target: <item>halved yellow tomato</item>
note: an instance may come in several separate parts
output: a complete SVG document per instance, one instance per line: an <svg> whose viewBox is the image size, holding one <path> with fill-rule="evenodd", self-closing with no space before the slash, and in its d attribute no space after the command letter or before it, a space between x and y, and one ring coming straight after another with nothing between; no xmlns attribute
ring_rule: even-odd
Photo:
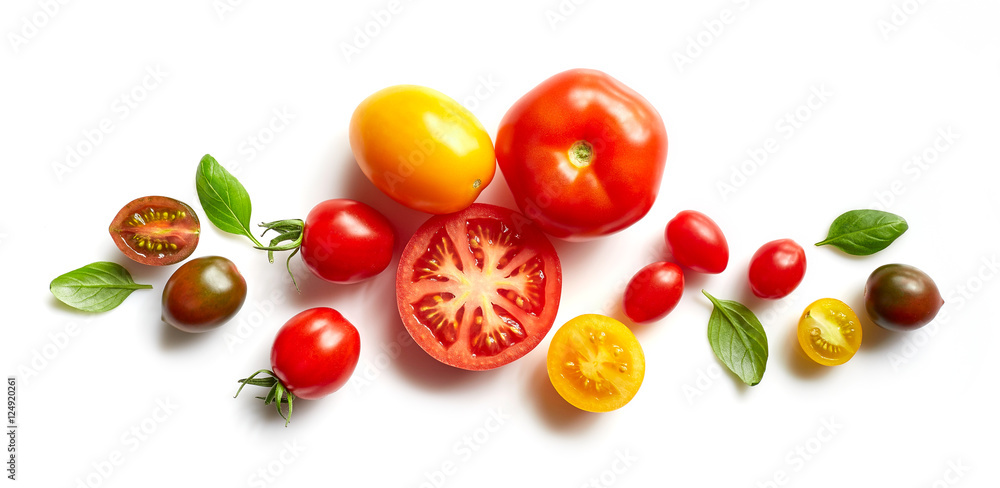
<svg viewBox="0 0 1000 488"><path fill-rule="evenodd" d="M550 380L556 390L567 402L580 409L592 412L605 412L615 410L627 404L636 394L643 381L645 368L643 351L634 334L622 323L612 318L596 314L585 314L570 320L559 329L553 337L547 354L547 369Z"/></svg>
<svg viewBox="0 0 1000 488"><path fill-rule="evenodd" d="M800 318L797 331L798 341L806 355L820 365L831 366L843 364L853 357L860 346L862 338L862 329L860 321L854 311L844 302L831 298L824 298L814 302L807 307Z"/></svg>
<svg viewBox="0 0 1000 488"><path fill-rule="evenodd" d="M454 100L433 89L411 85L397 85L378 91L361 102L353 114L350 126L350 145L357 162L364 173L379 189L398 202L411 208L435 214L453 213L468 207L493 179L496 169L496 160L492 140L482 125L471 112Z"/></svg>

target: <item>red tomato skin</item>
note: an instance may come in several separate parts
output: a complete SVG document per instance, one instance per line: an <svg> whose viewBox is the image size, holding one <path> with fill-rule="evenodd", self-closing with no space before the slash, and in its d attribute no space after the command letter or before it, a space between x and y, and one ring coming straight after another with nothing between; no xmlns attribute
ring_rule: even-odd
<svg viewBox="0 0 1000 488"><path fill-rule="evenodd" d="M633 321L637 323L651 322L661 319L671 312L679 302L683 294L684 284L684 277L681 268L674 263L666 262L657 262L642 268L628 283L623 299L623 309L626 315Z"/></svg>
<svg viewBox="0 0 1000 488"><path fill-rule="evenodd" d="M292 394L299 398L316 399L324 397L346 385L358 362L360 354L360 337L356 328L334 309L320 307L306 310L294 316L278 330L271 352L272 372Z"/></svg>
<svg viewBox="0 0 1000 488"><path fill-rule="evenodd" d="M620 231L642 218L652 206L660 188L667 152L667 133L659 113L645 98L609 75L596 70L576 69L560 73L544 81L517 101L504 116L499 127L496 142L497 160L519 208L546 233L567 240L587 240ZM593 157L589 165L581 168L569 163L568 150L579 141L585 141L593 147Z"/></svg>
<svg viewBox="0 0 1000 488"><path fill-rule="evenodd" d="M758 298L773 299L782 298L790 294L801 283L806 271L806 257L803 248L791 239L779 239L765 244L755 252L750 261L748 279L752 291Z"/></svg>
<svg viewBox="0 0 1000 488"><path fill-rule="evenodd" d="M395 234L391 223L381 213L364 203L347 199L334 199L321 202L311 210L305 221L300 249L304 263L317 276L327 281L337 283L354 283L376 275L385 269L392 259Z"/></svg>
<svg viewBox="0 0 1000 488"><path fill-rule="evenodd" d="M665 237L668 250L679 264L697 272L715 274L723 272L727 268L729 257L729 250L728 243L722 231L714 221L704 214L691 210L686 210L679 213L672 219L668 223L665 230Z"/></svg>

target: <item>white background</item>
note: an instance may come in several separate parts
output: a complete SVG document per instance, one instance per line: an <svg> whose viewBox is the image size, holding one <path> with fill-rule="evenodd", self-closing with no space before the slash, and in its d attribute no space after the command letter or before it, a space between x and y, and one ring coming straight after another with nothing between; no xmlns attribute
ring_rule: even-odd
<svg viewBox="0 0 1000 488"><path fill-rule="evenodd" d="M0 6L0 103L0 226L3 374L19 375L19 482L24 486L228 486L421 486L650 486L995 486L998 424L994 360L998 336L995 312L999 200L996 194L1000 47L996 2L915 0L646 2L603 1L403 2L367 42L358 34L388 2L246 2L226 10L223 2L69 2L46 14L41 2L18 0ZM403 82L431 86L468 105L493 135L506 108L544 78L574 66L603 69L644 95L662 112L671 146L659 200L645 219L620 234L584 244L556 243L564 268L563 298L556 325L588 311L621 316L617 303L626 282L641 266L663 258L662 228L678 210L705 211L726 231L732 252L728 270L717 277L689 275L683 302L664 321L634 328L648 359L645 382L633 402L617 412L588 415L565 404L550 386L543 368L548 339L523 359L493 372L469 373L438 364L407 339L395 311L391 270L363 284L342 287L313 280L295 257L304 292L296 294L281 264L270 265L246 240L221 233L204 218L193 186L196 164L208 152L234 169L254 199L253 221L303 217L318 201L338 197L359 198L387 214L398 230L397 252L426 215L403 208L374 189L354 163L347 140L348 121L356 104L376 89ZM142 267L121 256L105 230L118 209L133 197L166 194L196 206L204 229L196 256L223 254L236 262L250 285L248 300L234 321L208 334L184 335L159 322L159 292L174 268ZM238 377L267 366L273 333L289 316L313 306L334 306L358 326L363 338L362 359L351 385L324 400L298 403L288 429L273 411L248 395L232 399ZM914 264L935 278L947 301L942 319L916 333L890 335L865 320L862 350L844 367L822 368L809 364L793 338L797 317L808 303L823 296L843 299L863 315L863 283L874 267L891 262ZM750 389L719 367L705 336L710 307L701 288L721 298L742 299L765 323L771 350L764 381ZM137 292L113 312L88 316L62 307L46 290L52 277L98 259L117 261L155 290ZM880 205L907 218L911 229L886 251L863 259L812 246L841 211ZM806 246L809 269L795 294L776 302L753 299L744 283L748 259L762 243L787 236ZM106 117L111 129L89 154L67 166L68 149L81 146ZM500 173L479 201L513 204ZM778 148L762 164L742 163L771 137ZM272 139L265 133L277 110L290 119ZM251 156L246 140L260 134L271 141ZM142 99L126 110L120 98L133 92ZM345 56L344 46L358 42L358 52ZM798 128L782 121L798 112Z"/></svg>

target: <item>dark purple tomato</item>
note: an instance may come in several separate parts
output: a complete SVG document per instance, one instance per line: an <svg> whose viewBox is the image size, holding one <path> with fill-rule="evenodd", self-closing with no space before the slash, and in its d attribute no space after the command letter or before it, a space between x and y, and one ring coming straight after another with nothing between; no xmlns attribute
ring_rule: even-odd
<svg viewBox="0 0 1000 488"><path fill-rule="evenodd" d="M931 322L937 314L944 302L934 281L924 272L912 266L900 264L889 264L877 268L868 278L865 288L865 304L868 315L874 323L888 330L901 331L915 330Z"/></svg>
<svg viewBox="0 0 1000 488"><path fill-rule="evenodd" d="M231 261L223 257L211 256L194 259L180 266L167 281L162 295L162 317L163 321L181 330L188 332L203 332L219 326L231 319L240 309L244 302L247 294L247 286L245 280Z"/></svg>

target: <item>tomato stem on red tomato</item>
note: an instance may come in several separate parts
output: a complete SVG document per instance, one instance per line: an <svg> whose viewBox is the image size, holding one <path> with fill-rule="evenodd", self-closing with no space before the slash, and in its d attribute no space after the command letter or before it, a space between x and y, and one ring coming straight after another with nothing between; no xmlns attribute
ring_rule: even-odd
<svg viewBox="0 0 1000 488"><path fill-rule="evenodd" d="M594 157L593 146L586 141L581 140L574 143L568 151L569 161L577 168L583 168L590 165Z"/></svg>
<svg viewBox="0 0 1000 488"><path fill-rule="evenodd" d="M273 402L279 415L284 419L286 427L290 421L293 408L293 402L295 397L276 377L272 371L265 369L257 371L248 377L237 381L241 383L241 385L233 398L237 398L244 386L249 385L266 387L270 388L266 396L260 396L254 397L264 401L265 405L269 405ZM283 404L287 404L287 415L283 412L281 408ZM268 375L266 378L256 378L262 373Z"/></svg>
<svg viewBox="0 0 1000 488"><path fill-rule="evenodd" d="M286 268L297 291L299 291L295 277L291 270L290 265L291 260L299 250L303 239L304 221L300 219L288 219L258 224L265 229L261 236L262 237L269 231L274 231L279 234L271 240L269 246L253 246L257 249L268 251L268 258L270 263L274 262L273 255L275 251L283 251L292 250L286 261Z"/></svg>

